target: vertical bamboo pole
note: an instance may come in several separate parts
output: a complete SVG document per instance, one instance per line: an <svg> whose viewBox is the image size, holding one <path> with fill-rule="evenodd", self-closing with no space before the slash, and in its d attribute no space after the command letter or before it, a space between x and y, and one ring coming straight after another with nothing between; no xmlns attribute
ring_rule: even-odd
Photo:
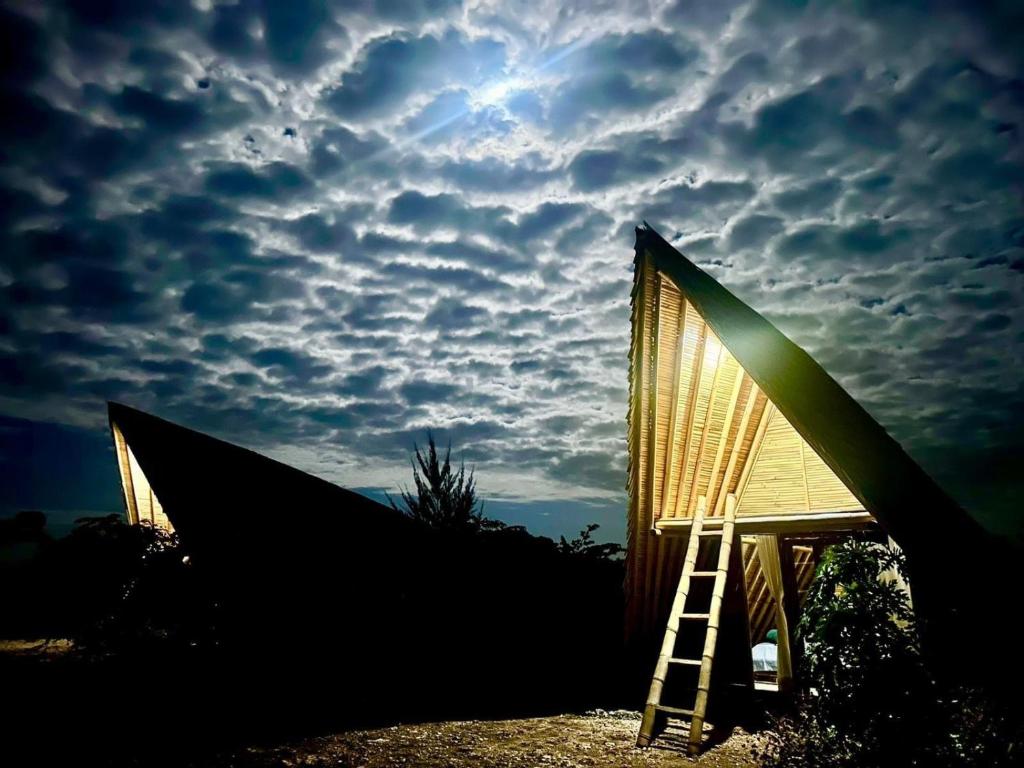
<svg viewBox="0 0 1024 768"><path fill-rule="evenodd" d="M805 507L805 511L810 511L811 509L808 477L807 473L806 452L808 448L806 441L800 436L800 451L801 469L803 485Z"/></svg>
<svg viewBox="0 0 1024 768"><path fill-rule="evenodd" d="M769 422L774 410L774 404L768 399L758 422L757 428L742 469L736 488L735 493L738 503L742 501L743 493L753 467L760 451L767 428Z"/></svg>
<svg viewBox="0 0 1024 768"><path fill-rule="evenodd" d="M678 429L678 418L682 364L685 349L686 319L687 300L685 296L681 298L676 347L672 384L670 391L672 395L666 447L665 459L663 471L664 487L662 491L659 518L667 515L669 511L669 505L668 492L674 475L678 470L678 465L676 461L676 433Z"/></svg>
<svg viewBox="0 0 1024 768"><path fill-rule="evenodd" d="M722 358L724 348L719 341L718 353L715 358L714 368L706 413L699 443L686 505L684 511L689 509L698 495L698 489L699 477L706 449L708 431L718 393L718 385L722 367ZM677 514L680 509L677 502Z"/></svg>
<svg viewBox="0 0 1024 768"><path fill-rule="evenodd" d="M629 531L631 535L627 576L627 632L643 634L644 596L645 585L643 580L646 566L648 533L642 522L645 497L645 466L646 456L641 450L642 440L646 429L647 403L649 379L648 361L650 328L647 319L648 285L652 268L650 254L645 254L637 263L635 281L633 344L631 365L632 377L630 435L630 492Z"/></svg>
<svg viewBox="0 0 1024 768"><path fill-rule="evenodd" d="M659 376L660 349L662 324L661 317L662 293L661 289L662 279L660 272L654 272L653 310L652 327L649 337L653 342L650 357L650 379L647 422L648 432L647 442L646 487L645 505L646 509L645 524L640 527L640 535L645 537L647 544L647 556L644 579L644 606L643 625L646 631L654 623L656 596L654 589L654 580L655 568L662 543L653 533L656 510L655 498L657 470L658 413L660 393Z"/></svg>
<svg viewBox="0 0 1024 768"><path fill-rule="evenodd" d="M680 471L680 463L676 460L679 426L679 400L682 395L681 386L682 361L684 356L686 339L686 317L687 301L685 296L681 296L679 322L671 392L671 408L667 437L659 518L669 516L674 505L670 506L669 492L674 478ZM663 580L666 569L677 559L677 543L672 539L658 541L654 581L655 611L659 615L668 595L663 595ZM687 404L690 392L686 392ZM680 485L676 485L677 496Z"/></svg>
<svg viewBox="0 0 1024 768"><path fill-rule="evenodd" d="M708 329L706 325L702 325L700 331L695 352L694 366L688 396L687 414L684 429L682 450L679 464L681 473L675 506L672 512L672 517L678 517L681 510L685 515L686 509L681 509L680 500L686 491L687 502L689 490L683 487L691 446L694 422L701 381L703 374L703 362L705 355Z"/></svg>
<svg viewBox="0 0 1024 768"><path fill-rule="evenodd" d="M750 622L750 608L747 598L747 585L741 545L741 547L732 549L730 567L736 581L735 587L738 591L737 603L742 613L742 624L744 644L743 660L745 672L743 682L747 687L748 694L752 694L754 687L752 648Z"/></svg>
<svg viewBox="0 0 1024 768"><path fill-rule="evenodd" d="M779 537L778 541L781 572L783 587L783 609L785 613L789 629L789 645L791 656L791 668L793 672L793 687L797 686L799 679L798 671L801 659L801 649L796 637L796 632L800 611L797 580L792 545L790 541L783 537Z"/></svg>
<svg viewBox="0 0 1024 768"><path fill-rule="evenodd" d="M703 370L703 365L709 329L705 323L700 322L686 403L685 422L680 426L681 452L677 464L680 473L675 502L668 510L668 517L673 518L688 511L680 508L680 499L684 498L688 499L688 490L684 487L686 471L692 446L693 427ZM668 548L660 565L660 574L659 585L664 581L678 557L678 552L682 544L673 538L662 544Z"/></svg>
<svg viewBox="0 0 1024 768"><path fill-rule="evenodd" d="M751 386L737 433L732 445L729 458L721 485L718 490L716 501L712 509L712 516L717 516L722 513L729 488L738 460L739 453L749 427L749 422L758 397L759 391L756 383L751 380Z"/></svg>
<svg viewBox="0 0 1024 768"><path fill-rule="evenodd" d="M129 458L127 444L123 434L117 424L112 422L112 426L117 452L118 463L122 481L122 489L125 499L127 515L130 524L136 524L140 522Z"/></svg>
<svg viewBox="0 0 1024 768"><path fill-rule="evenodd" d="M715 487L716 479L724 457L729 435L735 415L736 408L742 387L745 371L737 364L737 371L718 442L715 457L709 477L708 486L706 494L709 499L715 498L718 493ZM713 516L718 503L709 505ZM724 366L728 356L720 364Z"/></svg>

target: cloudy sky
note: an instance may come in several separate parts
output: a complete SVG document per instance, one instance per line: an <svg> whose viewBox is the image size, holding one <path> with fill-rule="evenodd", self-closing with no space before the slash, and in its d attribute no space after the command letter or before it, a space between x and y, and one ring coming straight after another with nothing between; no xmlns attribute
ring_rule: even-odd
<svg viewBox="0 0 1024 768"><path fill-rule="evenodd" d="M1 16L0 179L0 509L119 510L103 401L121 401L253 448L350 487L379 490L409 480L409 449L430 427L474 465L491 513L548 535L575 531L593 519L618 538L624 515L626 372L633 227L645 219L810 352L944 485L989 525L1018 529L1024 443L1024 221L1022 24L1012 2L801 2L797 0L577 3L378 0L9 3Z"/></svg>

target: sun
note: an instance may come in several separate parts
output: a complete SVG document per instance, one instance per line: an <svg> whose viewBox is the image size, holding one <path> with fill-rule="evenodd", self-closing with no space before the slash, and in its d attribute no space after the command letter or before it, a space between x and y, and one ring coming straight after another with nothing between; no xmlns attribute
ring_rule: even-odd
<svg viewBox="0 0 1024 768"><path fill-rule="evenodd" d="M477 107L501 107L513 93L521 91L529 86L525 79L520 77L512 77L486 83L470 95L470 102Z"/></svg>

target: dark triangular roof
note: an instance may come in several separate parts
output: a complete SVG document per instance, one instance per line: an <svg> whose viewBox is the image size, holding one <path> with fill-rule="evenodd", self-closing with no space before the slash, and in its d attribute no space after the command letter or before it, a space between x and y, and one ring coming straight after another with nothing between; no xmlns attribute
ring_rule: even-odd
<svg viewBox="0 0 1024 768"><path fill-rule="evenodd" d="M306 547L318 536L343 534L347 539L362 534L377 536L389 534L409 523L400 513L373 500L246 449L117 403L108 403L110 423L118 427L183 543L192 551L208 552L221 563L233 556L259 557L267 547L278 553L287 545Z"/></svg>

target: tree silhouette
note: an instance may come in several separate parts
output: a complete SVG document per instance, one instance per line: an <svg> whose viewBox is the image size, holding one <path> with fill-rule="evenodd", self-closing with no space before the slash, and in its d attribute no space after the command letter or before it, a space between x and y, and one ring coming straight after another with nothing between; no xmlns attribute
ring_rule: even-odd
<svg viewBox="0 0 1024 768"><path fill-rule="evenodd" d="M425 455L416 444L414 458L412 462L416 491L415 495L406 488L400 495L405 508L401 510L389 493L387 497L393 508L430 527L449 530L477 531L491 523L482 516L483 504L477 500L474 473L472 468L467 475L463 462L456 472L452 467L450 458L451 446L449 442L443 461L440 460L432 433L428 432L428 448Z"/></svg>
<svg viewBox="0 0 1024 768"><path fill-rule="evenodd" d="M616 543L599 543L594 540L592 534L601 526L596 523L591 523L584 528L576 538L568 540L561 535L558 547L559 552L565 555L591 558L612 560L624 554L624 548Z"/></svg>

